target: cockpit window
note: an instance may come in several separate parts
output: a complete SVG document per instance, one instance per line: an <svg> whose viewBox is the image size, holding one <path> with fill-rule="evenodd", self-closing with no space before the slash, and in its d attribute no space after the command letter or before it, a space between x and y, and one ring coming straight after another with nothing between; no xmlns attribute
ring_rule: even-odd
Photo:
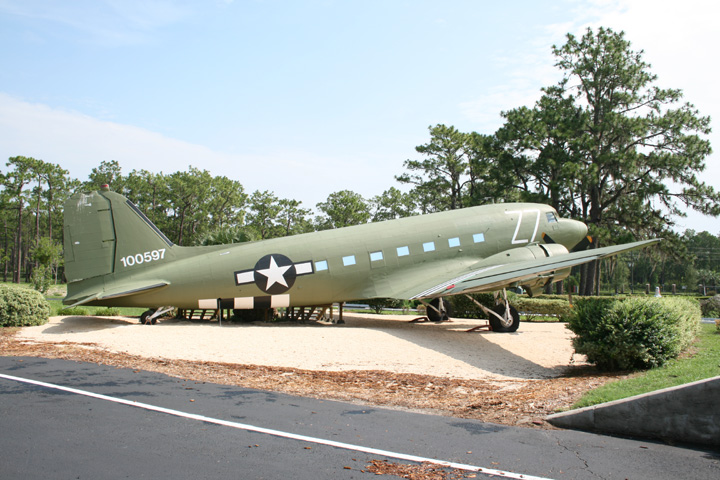
<svg viewBox="0 0 720 480"><path fill-rule="evenodd" d="M556 215L555 212L547 212L546 215L548 224L549 223L556 223L558 220Z"/></svg>

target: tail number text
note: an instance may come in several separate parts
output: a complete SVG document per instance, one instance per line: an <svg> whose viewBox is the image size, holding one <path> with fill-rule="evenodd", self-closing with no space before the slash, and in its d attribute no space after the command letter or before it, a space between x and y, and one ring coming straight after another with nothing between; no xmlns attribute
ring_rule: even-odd
<svg viewBox="0 0 720 480"><path fill-rule="evenodd" d="M159 260L162 260L164 257L166 249L162 248L164 249L160 249L128 256L120 258L120 262L121 261L124 267L132 266Z"/></svg>

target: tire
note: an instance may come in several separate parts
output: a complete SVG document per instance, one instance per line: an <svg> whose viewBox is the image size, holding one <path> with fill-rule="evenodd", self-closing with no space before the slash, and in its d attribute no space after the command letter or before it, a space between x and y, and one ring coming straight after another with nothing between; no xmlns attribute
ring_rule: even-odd
<svg viewBox="0 0 720 480"><path fill-rule="evenodd" d="M149 317L155 312L152 310L147 310L141 314L139 321L141 324L145 324L147 325L152 324L156 324L157 320L156 318L151 319L153 320L148 321L148 317Z"/></svg>
<svg viewBox="0 0 720 480"><path fill-rule="evenodd" d="M426 311L427 316L430 321L438 323L449 320L449 315L451 314L451 310L450 303L446 300L442 298L437 298L430 301L430 305L441 311L440 304L441 301L445 311L443 314L441 314L433 308L427 308Z"/></svg>
<svg viewBox="0 0 720 480"><path fill-rule="evenodd" d="M489 322L493 332L511 333L517 331L520 321L518 312L514 307L510 306L509 311L512 321L511 325L505 326L499 319L493 315L489 315ZM493 311L501 316L505 316L505 305L500 304L493 307Z"/></svg>

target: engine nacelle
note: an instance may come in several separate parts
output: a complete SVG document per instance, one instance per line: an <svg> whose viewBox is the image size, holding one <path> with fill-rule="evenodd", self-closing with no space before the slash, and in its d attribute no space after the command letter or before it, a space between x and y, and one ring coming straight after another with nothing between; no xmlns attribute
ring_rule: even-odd
<svg viewBox="0 0 720 480"><path fill-rule="evenodd" d="M533 281L521 285L528 293L531 297L542 292L545 287L550 283L554 283L563 280L569 276L571 272L571 268L564 268L541 275ZM549 257L568 254L567 248L560 244L539 244L529 246L526 248L540 249L545 253L545 257ZM536 258L542 258L535 254Z"/></svg>
<svg viewBox="0 0 720 480"><path fill-rule="evenodd" d="M541 259L549 257L565 255L569 253L566 247L560 244L531 244L526 246L502 252L487 258L485 262L489 264L498 263L503 263L503 264ZM519 286L523 287L527 291L530 296L540 293L547 284L563 280L569 276L571 272L571 268L563 268L535 276L523 282L519 282Z"/></svg>

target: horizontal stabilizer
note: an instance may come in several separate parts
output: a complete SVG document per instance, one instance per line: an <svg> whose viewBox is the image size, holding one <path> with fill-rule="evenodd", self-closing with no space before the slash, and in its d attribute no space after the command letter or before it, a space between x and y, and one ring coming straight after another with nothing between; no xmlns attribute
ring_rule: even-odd
<svg viewBox="0 0 720 480"><path fill-rule="evenodd" d="M67 297L63 300L63 303L72 307L89 303L93 301L134 295L158 289L169 285L169 282L162 280L146 281L127 282L104 289L98 292L83 292L76 294L71 298Z"/></svg>

